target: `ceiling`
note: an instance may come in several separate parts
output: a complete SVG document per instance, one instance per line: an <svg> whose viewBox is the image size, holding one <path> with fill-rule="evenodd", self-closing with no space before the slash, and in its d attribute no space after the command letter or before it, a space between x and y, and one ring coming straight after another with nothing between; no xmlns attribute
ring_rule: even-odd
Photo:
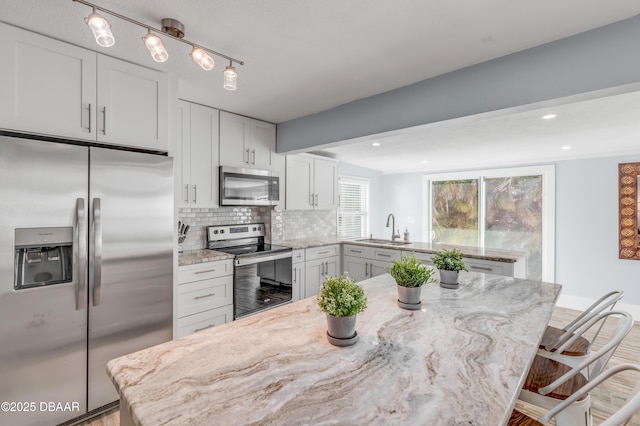
<svg viewBox="0 0 640 426"><path fill-rule="evenodd" d="M83 20L91 11L89 7L69 0L1 0L0 20L102 53L178 75L178 95L184 99L276 123L315 113L343 104L631 17L640 12L637 0L617 0L613 2L598 0L542 0L527 2L508 0L463 1L459 0L409 0L387 1L355 0L190 0L186 2L171 0L92 0L96 4L154 27L160 27L160 19L169 17L180 20L185 26L185 39L245 61L245 66L238 66L238 90L231 92L222 89L222 71L228 62L218 57L213 71L205 72L190 61L188 46L170 39L164 39L170 58L163 64L153 62L141 41L146 30L107 14L117 43L111 49L97 46ZM545 144L567 144L559 139L583 140L584 130L569 137L571 119L564 110L554 122L542 123L533 119L537 113L520 112L511 118L494 116L454 123L444 123L387 134L397 139L396 145L385 144L369 158L353 156L356 145L348 145L342 150L333 149L332 154L347 161L387 172L408 169L400 166L418 158L445 167L444 153L463 146L467 149L482 144L485 157L526 157L530 146L540 146L539 136L557 131ZM412 147L402 156L397 143ZM506 142L518 137L518 143L505 150ZM461 158L456 158L456 166L462 168ZM636 102L625 97L624 102Z"/></svg>
<svg viewBox="0 0 640 426"><path fill-rule="evenodd" d="M621 88L583 95L435 123L340 142L338 146L325 148L320 152L345 162L380 171L384 173L435 172L500 167L615 155L640 154L640 83ZM554 114L555 118L545 120L541 117Z"/></svg>

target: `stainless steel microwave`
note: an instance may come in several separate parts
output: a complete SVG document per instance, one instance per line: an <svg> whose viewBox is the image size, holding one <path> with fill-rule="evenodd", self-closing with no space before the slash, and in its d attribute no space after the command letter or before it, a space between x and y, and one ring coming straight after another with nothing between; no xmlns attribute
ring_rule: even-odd
<svg viewBox="0 0 640 426"><path fill-rule="evenodd" d="M220 166L220 206L269 206L279 204L279 194L280 186L279 177L273 172L269 170L262 170L247 168L240 168L224 166Z"/></svg>

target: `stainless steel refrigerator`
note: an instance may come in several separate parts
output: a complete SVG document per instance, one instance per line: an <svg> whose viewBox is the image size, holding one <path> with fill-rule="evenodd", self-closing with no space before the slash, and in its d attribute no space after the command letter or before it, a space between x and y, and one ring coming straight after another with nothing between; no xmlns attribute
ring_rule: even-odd
<svg viewBox="0 0 640 426"><path fill-rule="evenodd" d="M0 136L0 402L6 402L0 411L0 425L32 425L55 424L77 417L117 400L118 395L106 373L108 360L172 339L173 217L173 160L167 156Z"/></svg>

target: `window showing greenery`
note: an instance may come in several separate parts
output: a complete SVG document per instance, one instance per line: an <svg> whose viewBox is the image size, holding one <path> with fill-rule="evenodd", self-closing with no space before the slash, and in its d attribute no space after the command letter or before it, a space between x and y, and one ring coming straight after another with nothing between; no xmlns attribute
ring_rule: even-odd
<svg viewBox="0 0 640 426"><path fill-rule="evenodd" d="M506 248L527 252L527 276L532 279L540 280L542 276L541 263L542 239L542 176L519 176L515 177L489 178L485 179L486 190L485 247L492 248Z"/></svg>
<svg viewBox="0 0 640 426"><path fill-rule="evenodd" d="M425 207L425 233L433 243L473 246L510 250L525 253L527 279L554 281L554 234L555 230L554 213L554 187L555 171L553 166L534 166L521 168L460 172L424 176L425 188L427 188L429 207Z"/></svg>
<svg viewBox="0 0 640 426"><path fill-rule="evenodd" d="M340 176L338 183L338 198L339 202L338 211L338 237L364 237L368 235L369 225L369 181L365 179L345 176Z"/></svg>
<svg viewBox="0 0 640 426"><path fill-rule="evenodd" d="M478 246L478 179L464 180L436 181L432 182L432 241L436 243Z"/></svg>

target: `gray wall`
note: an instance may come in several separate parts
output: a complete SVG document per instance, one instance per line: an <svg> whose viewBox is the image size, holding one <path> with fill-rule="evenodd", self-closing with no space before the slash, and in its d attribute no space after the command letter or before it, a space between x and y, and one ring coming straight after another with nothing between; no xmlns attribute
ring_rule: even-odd
<svg viewBox="0 0 640 426"><path fill-rule="evenodd" d="M625 293L624 304L640 305L640 261L618 259L618 163L640 161L640 155L623 157L610 157L556 162L556 282L563 284L562 297L594 299L613 289L622 289ZM422 175L418 173L406 174L383 175L383 197L385 201L385 211L393 211L401 226L405 225L407 216L416 216L416 225L408 228L412 234L420 235L422 230L422 204L420 199L422 192Z"/></svg>
<svg viewBox="0 0 640 426"><path fill-rule="evenodd" d="M640 15L623 21L433 78L388 92L349 103L323 112L278 124L277 133L277 152L307 150L311 147L377 133L547 100L633 83L640 81Z"/></svg>

